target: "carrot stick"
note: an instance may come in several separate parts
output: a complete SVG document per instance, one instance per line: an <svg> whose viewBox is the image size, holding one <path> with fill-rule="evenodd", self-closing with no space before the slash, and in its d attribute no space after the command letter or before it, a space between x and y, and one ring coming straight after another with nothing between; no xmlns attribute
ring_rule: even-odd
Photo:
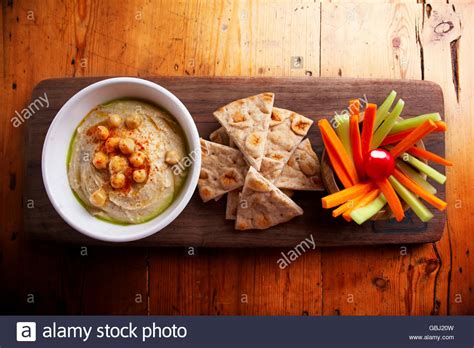
<svg viewBox="0 0 474 348"><path fill-rule="evenodd" d="M443 201L434 195L430 193L417 184L408 177L403 174L402 172L397 169L394 170L393 176L403 185L409 190L423 199L432 205L439 210L443 210L447 208L447 203Z"/></svg>
<svg viewBox="0 0 474 348"><path fill-rule="evenodd" d="M414 130L401 141L393 148L389 151L393 157L397 157L404 152L414 145L425 136L433 131L437 126L432 120L428 120Z"/></svg>
<svg viewBox="0 0 474 348"><path fill-rule="evenodd" d="M355 184L359 182L357 172L352 161L346 151L342 143L329 123L327 119L321 119L318 123L323 139L326 149L331 148L332 155L339 159L339 164L344 168L352 183Z"/></svg>
<svg viewBox="0 0 474 348"><path fill-rule="evenodd" d="M326 146L326 152L328 156L331 163L333 169L339 179L345 188L349 188L349 187L353 186L352 180L351 179L347 173L343 165L340 161L335 150L331 147L330 146ZM322 135L323 142L329 144L329 141L325 135Z"/></svg>
<svg viewBox="0 0 474 348"><path fill-rule="evenodd" d="M376 188L367 193L360 199L358 201L354 206L347 210L343 213L343 218L347 221L351 221L352 219L350 215L354 210L367 205L375 199L376 199L380 192L380 190Z"/></svg>
<svg viewBox="0 0 474 348"><path fill-rule="evenodd" d="M377 181L378 188L379 187L387 201L393 213L396 220L401 221L404 217L404 212L400 201L392 186L387 178Z"/></svg>
<svg viewBox="0 0 474 348"><path fill-rule="evenodd" d="M409 129L409 130L404 131L390 135L386 136L383 141L382 140L381 146L389 145L390 144L394 144L399 142L404 139L407 135L411 133L413 129Z"/></svg>
<svg viewBox="0 0 474 348"><path fill-rule="evenodd" d="M436 131L447 131L447 124L443 121L437 121L434 123L438 126L437 127Z"/></svg>
<svg viewBox="0 0 474 348"><path fill-rule="evenodd" d="M417 157L443 165L447 166L451 166L454 164L450 161L444 158L433 153L415 146L413 146L407 150L407 152Z"/></svg>
<svg viewBox="0 0 474 348"><path fill-rule="evenodd" d="M358 184L327 196L322 198L322 207L327 209L335 207L359 196L369 191L372 186L372 183L358 183Z"/></svg>
<svg viewBox="0 0 474 348"><path fill-rule="evenodd" d="M402 140L416 128L411 128L400 132L389 135L384 139L381 145L383 145L382 146L396 143ZM447 126L445 122L441 121L440 121L435 122L435 123L437 127L436 128L433 132L443 132L447 130Z"/></svg>
<svg viewBox="0 0 474 348"><path fill-rule="evenodd" d="M357 197L349 200L344 203L334 210L333 209L332 216L335 218L347 211L349 209L353 208L358 202L360 200L363 198L363 195L361 195Z"/></svg>
<svg viewBox="0 0 474 348"><path fill-rule="evenodd" d="M349 105L349 111L350 115L359 115L360 113L360 101L357 99L352 99L354 100L350 100Z"/></svg>
<svg viewBox="0 0 474 348"><path fill-rule="evenodd" d="M377 108L376 104L369 103L365 109L363 125L361 139L361 146L362 156L365 158L371 150L371 145L374 129Z"/></svg>
<svg viewBox="0 0 474 348"><path fill-rule="evenodd" d="M363 171L364 163L361 147L361 141L359 129L359 115L355 114L350 117L350 136L352 148L354 164L357 172L360 179L363 179L364 175L364 169Z"/></svg>

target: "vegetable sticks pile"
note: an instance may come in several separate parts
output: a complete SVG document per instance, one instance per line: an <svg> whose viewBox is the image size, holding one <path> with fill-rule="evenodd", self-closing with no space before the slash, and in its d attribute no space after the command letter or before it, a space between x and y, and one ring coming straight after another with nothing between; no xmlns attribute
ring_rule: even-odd
<svg viewBox="0 0 474 348"><path fill-rule="evenodd" d="M445 132L448 128L437 112L401 120L400 116L405 102L400 98L393 107L397 93L393 90L379 108L374 104L367 103L361 123L361 106L358 100L350 100L349 105L349 119L338 119L336 132L326 119L320 120L318 124L330 163L337 177L345 189L322 198L322 207L328 209L334 209L332 214L335 218L341 216L348 221L354 220L357 224L362 224L388 205L395 219L400 222L405 216L403 202L412 209L422 222L428 221L434 216L424 203L425 202L440 210L446 209L447 204L435 195L437 190L427 181L426 176L441 184L446 181L446 177L425 162L429 161L446 166L452 166L453 163L436 154L421 148L417 145L424 137L433 132ZM395 169L386 177L375 179L369 177L365 171L375 167L366 167L368 154L375 149L386 150L395 159Z"/></svg>

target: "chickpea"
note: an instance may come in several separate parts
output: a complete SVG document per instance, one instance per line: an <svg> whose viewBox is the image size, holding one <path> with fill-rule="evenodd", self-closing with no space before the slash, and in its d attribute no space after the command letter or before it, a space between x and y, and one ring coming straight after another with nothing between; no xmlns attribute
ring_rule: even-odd
<svg viewBox="0 0 474 348"><path fill-rule="evenodd" d="M109 153L116 152L119 146L120 138L116 137L111 137L107 139L105 143L105 149L107 153Z"/></svg>
<svg viewBox="0 0 474 348"><path fill-rule="evenodd" d="M110 133L108 128L104 126L98 126L96 130L96 138L99 140L105 140L109 137Z"/></svg>
<svg viewBox="0 0 474 348"><path fill-rule="evenodd" d="M110 114L108 118L108 122L110 127L115 128L120 127L122 124L123 120L121 116L117 114Z"/></svg>
<svg viewBox="0 0 474 348"><path fill-rule="evenodd" d="M120 140L119 144L119 148L122 153L126 155L129 155L133 153L135 149L135 144L133 139L129 138L124 138Z"/></svg>
<svg viewBox="0 0 474 348"><path fill-rule="evenodd" d="M107 166L109 162L109 158L107 155L100 151L99 151L94 154L93 160L92 162L95 168L99 170L107 168Z"/></svg>
<svg viewBox="0 0 474 348"><path fill-rule="evenodd" d="M142 121L142 117L137 113L136 112L126 118L125 120L126 126L130 129L135 129L139 127Z"/></svg>
<svg viewBox="0 0 474 348"><path fill-rule="evenodd" d="M102 188L99 188L99 189L92 193L89 198L90 203L97 207L103 207L107 199L107 195L106 191Z"/></svg>
<svg viewBox="0 0 474 348"><path fill-rule="evenodd" d="M133 180L138 183L143 183L147 178L147 173L145 169L137 169L139 170L134 170L133 175Z"/></svg>
<svg viewBox="0 0 474 348"><path fill-rule="evenodd" d="M128 159L122 156L114 156L110 159L109 166L109 170L111 174L112 174L124 171L128 168Z"/></svg>
<svg viewBox="0 0 474 348"><path fill-rule="evenodd" d="M122 173L119 173L111 175L110 181L111 185L114 189L120 189L124 187L126 182L126 178L124 174Z"/></svg>
<svg viewBox="0 0 474 348"><path fill-rule="evenodd" d="M170 165L173 165L179 162L179 156L177 152L173 150L170 150L169 152L168 150L165 156L165 162Z"/></svg>
<svg viewBox="0 0 474 348"><path fill-rule="evenodd" d="M130 163L133 167L141 167L145 162L146 157L144 153L140 151L137 151L131 155L129 159Z"/></svg>

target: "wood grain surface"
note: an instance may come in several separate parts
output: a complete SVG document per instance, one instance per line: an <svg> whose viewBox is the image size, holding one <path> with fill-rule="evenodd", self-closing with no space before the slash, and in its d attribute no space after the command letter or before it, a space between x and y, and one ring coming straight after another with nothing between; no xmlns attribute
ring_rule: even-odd
<svg viewBox="0 0 474 348"><path fill-rule="evenodd" d="M287 223L276 226L266 231L234 231L234 221L225 220L225 199L203 203L196 190L195 195L180 216L165 229L147 239L132 243L130 245L153 246L238 247L293 247L306 238L313 240L317 246L326 246L424 243L437 241L441 238L445 223L445 213L432 209L434 217L429 223L423 223L411 212L407 212L407 218L401 225L392 220L369 222L360 226L331 217L330 211L321 208L320 198L326 194L322 192L296 192L293 198L305 211L304 215ZM331 117L347 108L348 101L354 97L380 104L392 89L407 103L403 115L420 115L435 111L444 114L443 97L440 87L428 81L298 77L289 78L195 77L157 77L149 79L170 90L185 104L196 122L200 136L208 140L210 132L221 127L211 113L231 101L270 90L275 93L276 105L293 110L314 120L308 136L316 151L322 154L322 143L316 124L319 119ZM24 229L26 234L36 240L44 240L70 242L81 245L102 244L73 230L62 220L49 201L43 183L41 171L41 153L48 128L57 112L67 100L81 89L102 78L67 78L41 81L33 91L32 101L48 95L49 107L38 110L26 124L26 179L26 186L24 192ZM430 151L444 156L444 133L434 133L426 138L425 142ZM444 200L445 194L444 185L436 185L439 197ZM430 104L425 103L426 95L430 95ZM28 206L29 201L34 203L34 209ZM445 171L438 165L437 170Z"/></svg>
<svg viewBox="0 0 474 348"><path fill-rule="evenodd" d="M261 1L128 1L117 4L107 1L10 0L2 2L0 71L1 75L0 172L0 313L111 314L364 315L453 315L474 314L472 236L474 228L473 203L470 186L474 178L474 165L470 160L473 134L473 60L474 6L468 1L417 3L409 0L398 3L367 2ZM449 127L446 140L447 157L458 165L447 170L447 227L440 242L416 246L318 248L307 252L282 271L276 262L287 249L126 248L70 247L27 241L22 223L22 195L25 186L23 163L25 158L23 142L26 126L12 127L11 118L28 104L34 86L42 80L54 77L117 76L303 76L414 79L434 81L442 87L445 99L445 117Z"/></svg>

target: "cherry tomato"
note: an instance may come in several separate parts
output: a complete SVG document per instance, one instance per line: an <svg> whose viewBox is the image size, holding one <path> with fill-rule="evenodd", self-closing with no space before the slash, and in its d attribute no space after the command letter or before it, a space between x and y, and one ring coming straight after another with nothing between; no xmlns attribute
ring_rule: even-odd
<svg viewBox="0 0 474 348"><path fill-rule="evenodd" d="M377 179L386 178L392 174L394 170L395 166L395 161L391 154L385 150L381 149L375 149L370 152L368 156L364 162L364 169L367 176L373 179Z"/></svg>

